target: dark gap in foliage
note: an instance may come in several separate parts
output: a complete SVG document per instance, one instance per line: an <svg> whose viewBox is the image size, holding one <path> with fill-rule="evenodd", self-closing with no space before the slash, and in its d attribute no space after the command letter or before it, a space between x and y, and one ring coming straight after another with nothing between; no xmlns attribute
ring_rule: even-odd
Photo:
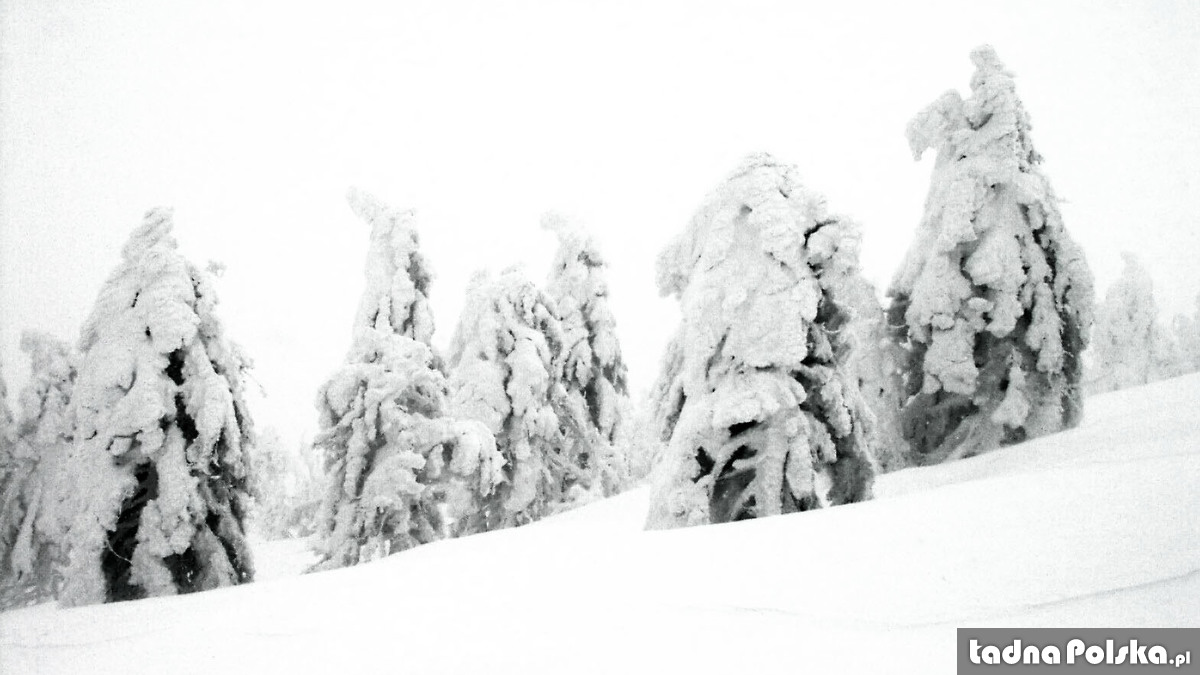
<svg viewBox="0 0 1200 675"><path fill-rule="evenodd" d="M137 532L142 511L150 500L157 498L158 476L154 464L148 462L138 465L133 473L136 483L135 491L123 501L114 530L107 532L106 547L101 559L101 567L107 586L106 602L115 602L145 598L145 591L130 580L133 553L137 545Z"/></svg>

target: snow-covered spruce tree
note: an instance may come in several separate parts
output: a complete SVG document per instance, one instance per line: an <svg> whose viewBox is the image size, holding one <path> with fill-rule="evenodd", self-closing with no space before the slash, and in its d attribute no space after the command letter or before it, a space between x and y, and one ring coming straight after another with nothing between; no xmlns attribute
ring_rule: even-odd
<svg viewBox="0 0 1200 675"><path fill-rule="evenodd" d="M1092 322L1093 282L1083 254L1065 230L1054 195L1030 139L1030 120L1015 92L1013 79L989 46L973 50L972 96L965 100L952 90L917 115L909 124L907 136L916 159L931 147L938 151L925 211L916 239L890 289L889 321L897 341L909 350L904 418L905 435L919 464L972 455L1076 425L1082 414L1080 357Z"/></svg>
<svg viewBox="0 0 1200 675"><path fill-rule="evenodd" d="M579 490L596 497L610 496L620 491L629 479L628 459L616 447L629 407L626 372L615 327L616 323L609 306L605 271L607 266L591 237L558 214L547 214L542 221L543 227L557 234L559 245L547 283L547 293L554 302L564 342L557 354L555 367L561 386L554 389L555 406L561 420L566 423L565 435L568 445L564 459L570 463L576 475L568 480L567 491Z"/></svg>
<svg viewBox="0 0 1200 675"><path fill-rule="evenodd" d="M0 483L5 481L7 474L14 469L16 463L13 456L16 434L15 421L7 397L7 385L3 375L3 364L0 362ZM0 518L3 518L5 504L0 501ZM3 534L0 531L0 550L4 549Z"/></svg>
<svg viewBox="0 0 1200 675"><path fill-rule="evenodd" d="M463 305L461 309L458 323L451 338L447 358L447 370L452 373L462 361L469 341L475 338L475 328L490 303L487 294L494 281L489 270L484 269L474 271L468 282Z"/></svg>
<svg viewBox="0 0 1200 675"><path fill-rule="evenodd" d="M838 294L848 276L857 274L857 227L827 212L822 198L801 186L792 169L767 155L752 156L706 200L686 231L658 257L659 291L679 297L684 318L674 346L678 353L665 361L679 382L660 386L679 407L661 415L676 420L665 459L656 471L647 527L658 528L742 520L859 501L870 497L875 469L867 447L869 414L854 383L841 369L846 356L845 327L850 317Z"/></svg>
<svg viewBox="0 0 1200 675"><path fill-rule="evenodd" d="M16 436L15 422L7 397L7 385L3 375L3 364L0 362L0 481L11 468L13 447ZM4 505L0 504L0 509Z"/></svg>
<svg viewBox="0 0 1200 675"><path fill-rule="evenodd" d="M1181 374L1184 370L1181 356L1170 334L1158 326L1158 311L1153 292L1153 283L1149 273L1132 253L1123 253L1124 267L1121 277L1108 289L1103 302L1097 307L1095 324L1091 338L1091 353L1092 363L1087 372L1086 387L1089 394L1108 392L1145 384Z"/></svg>
<svg viewBox="0 0 1200 675"><path fill-rule="evenodd" d="M318 486L310 469L305 463L305 458L287 449L277 429L269 427L257 435L255 446L254 492L256 496L252 520L252 531L272 540L312 535L317 509L321 501L322 484Z"/></svg>
<svg viewBox="0 0 1200 675"><path fill-rule="evenodd" d="M563 337L552 300L515 269L508 269L493 283L478 289L476 297L466 306L458 331L462 347L451 377L452 404L455 414L480 421L495 435L497 449L503 457L503 481L491 492L473 494L458 507L456 533L467 534L521 525L542 518L567 500L566 489L576 478L576 469L568 460L562 422L553 405L553 390L561 384L556 381L555 354L560 353Z"/></svg>
<svg viewBox="0 0 1200 675"><path fill-rule="evenodd" d="M648 479L665 452L666 444L661 438L654 404L650 397L650 392L645 392L634 399L638 402L631 406L632 410L628 422L622 425L620 434L616 442L617 446L623 449L629 465L629 485L637 485Z"/></svg>
<svg viewBox="0 0 1200 675"><path fill-rule="evenodd" d="M14 582L34 590L34 597L51 598L56 588L57 571L63 564L63 546L68 523L60 521L62 511L55 499L71 490L71 486L62 482L66 473L65 460L71 444L73 426L69 413L69 405L76 376L74 357L66 343L48 334L28 331L22 335L21 348L31 356L30 378L20 394L21 415L13 454L13 469L0 483L0 539L0 578L8 574Z"/></svg>
<svg viewBox="0 0 1200 675"><path fill-rule="evenodd" d="M1196 309L1194 314L1190 317L1185 314L1180 314L1175 317L1172 324L1172 330L1181 355L1183 373L1191 373L1200 371L1200 294L1196 298Z"/></svg>
<svg viewBox="0 0 1200 675"><path fill-rule="evenodd" d="M79 344L82 355L71 407L75 422L73 445L66 459L69 494L58 494L59 507L71 514L68 541L70 562L64 573L63 602L74 605L192 592L248 582L253 576L252 556L245 537L244 522L249 504L251 423L243 397L243 377L248 365L240 350L227 340L215 313L216 297L208 275L178 254L170 209L152 209L122 249L123 260L102 287L92 313L83 327Z"/></svg>
<svg viewBox="0 0 1200 675"><path fill-rule="evenodd" d="M317 519L319 570L358 564L444 537L447 531L442 508L454 481L467 481L478 491L488 493L499 479L499 461L491 435L480 423L446 416L447 382L429 342L434 329L427 296L431 274L420 252L413 212L393 210L367 194L352 189L348 197L352 210L372 228L366 268L366 285L354 325L352 346L345 365L322 386L317 399L321 431L315 442L325 452L328 489Z"/></svg>
<svg viewBox="0 0 1200 675"><path fill-rule="evenodd" d="M849 348L845 370L856 384L874 418L869 445L881 470L887 473L906 467L910 451L903 437L900 413L903 402L903 377L900 368L904 360L903 352L889 338L886 316L873 285L858 275L850 275L838 290L838 295L851 317L845 330L848 335Z"/></svg>

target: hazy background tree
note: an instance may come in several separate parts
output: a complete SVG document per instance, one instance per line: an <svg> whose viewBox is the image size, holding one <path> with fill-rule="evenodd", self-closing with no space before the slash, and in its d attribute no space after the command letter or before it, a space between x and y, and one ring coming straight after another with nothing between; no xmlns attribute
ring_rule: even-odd
<svg viewBox="0 0 1200 675"><path fill-rule="evenodd" d="M904 428L916 461L926 463L970 455L1076 425L1082 413L1080 357L1092 322L1092 278L1082 252L1065 230L1054 193L1040 167L1042 159L1032 145L1029 118L1015 92L1014 80L989 46L973 50L972 96L965 100L951 90L910 121L907 136L916 159L931 147L938 152L924 214L917 237L890 289L890 320L899 342L909 350Z"/></svg>
<svg viewBox="0 0 1200 675"><path fill-rule="evenodd" d="M1200 294L1196 298L1194 315L1189 316L1183 313L1176 315L1172 323L1172 331L1175 340L1178 345L1183 369L1185 373L1200 372Z"/></svg>
<svg viewBox="0 0 1200 675"><path fill-rule="evenodd" d="M79 346L82 358L70 408L75 419L74 442L66 460L70 476L54 502L69 515L69 566L65 569L63 599L69 605L192 592L247 582L253 578L252 556L245 537L244 522L249 504L251 422L243 398L243 378L248 362L227 338L215 313L216 297L208 275L178 254L170 209L150 210L122 250L122 261L102 287L92 313L82 328Z"/></svg>
<svg viewBox="0 0 1200 675"><path fill-rule="evenodd" d="M569 462L575 475L567 478L566 491L580 490L594 498L610 496L621 490L629 479L628 458L617 446L629 408L625 363L622 358L615 319L609 307L606 274L607 266L594 241L577 225L556 214L547 214L542 221L543 227L557 234L559 246L552 264L546 292L553 301L560 322L563 342L556 355L555 369L562 386L555 389L555 402L568 444L564 459Z"/></svg>
<svg viewBox="0 0 1200 675"><path fill-rule="evenodd" d="M457 359L450 379L454 414L480 421L493 433L503 463L497 464L502 480L493 488L475 492L461 502L456 530L461 534L488 531L525 524L541 518L567 501L566 488L579 478L565 450L568 442L552 399L555 387L561 387L555 361L565 339L552 300L516 269L508 269L496 280L483 285L483 277L477 276L478 285L464 310L456 335Z"/></svg>
<svg viewBox="0 0 1200 675"><path fill-rule="evenodd" d="M845 329L849 345L845 366L846 373L857 386L873 418L868 445L881 470L888 473L908 466L910 450L904 436L900 412L904 403L904 385L902 367L906 359L903 351L890 339L886 316L874 286L858 275L848 275L838 290L838 298L850 316Z"/></svg>
<svg viewBox="0 0 1200 675"><path fill-rule="evenodd" d="M1151 276L1134 254L1126 252L1123 256L1124 267L1121 275L1108 290L1096 313L1096 319L1091 339L1091 364L1087 371L1086 387L1089 394L1108 392L1145 384L1181 374L1186 371L1185 358L1169 331L1160 326Z"/></svg>
<svg viewBox="0 0 1200 675"><path fill-rule="evenodd" d="M46 333L26 331L22 336L21 347L30 357L29 378L19 397L20 413L10 472L0 480L0 578L8 577L8 581L0 584L0 606L26 603L53 597L58 587L59 570L65 563L65 533L69 523L61 521L61 510L53 500L55 496L70 492L71 486L61 483L68 472L64 462L72 440L73 428L69 407L76 376L75 357L68 344Z"/></svg>
<svg viewBox="0 0 1200 675"><path fill-rule="evenodd" d="M660 528L761 517L868 499L875 470L867 445L869 416L855 383L841 370L848 352L843 330L852 317L837 294L848 276L857 275L857 229L852 223L827 213L823 199L802 186L792 168L764 155L750 157L705 201L684 233L659 256L659 291L680 298L683 320L674 352L667 355L666 367L680 382L659 387L679 406L662 417L676 419L665 459L653 485L648 527Z"/></svg>
<svg viewBox="0 0 1200 675"><path fill-rule="evenodd" d="M289 449L277 429L269 427L258 434L255 445L254 493L256 497L252 520L252 530L268 540L307 537L315 532L317 515L326 486L318 455L309 441L302 441L298 447Z"/></svg>

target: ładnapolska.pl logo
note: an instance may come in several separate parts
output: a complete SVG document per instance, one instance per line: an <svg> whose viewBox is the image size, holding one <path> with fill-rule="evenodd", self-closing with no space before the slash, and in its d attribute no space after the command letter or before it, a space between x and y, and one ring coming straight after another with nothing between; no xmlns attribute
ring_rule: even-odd
<svg viewBox="0 0 1200 675"><path fill-rule="evenodd" d="M981 629L959 628L957 636L958 673L990 673L1018 671L1025 673L1060 673L1073 670L1092 672L1119 673L1171 672L1200 674L1200 628L1106 629Z"/></svg>

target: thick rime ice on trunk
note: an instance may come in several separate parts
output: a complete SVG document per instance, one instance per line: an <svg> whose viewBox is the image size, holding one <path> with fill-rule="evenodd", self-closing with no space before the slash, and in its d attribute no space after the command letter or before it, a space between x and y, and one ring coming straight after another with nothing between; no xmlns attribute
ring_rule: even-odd
<svg viewBox="0 0 1200 675"><path fill-rule="evenodd" d="M930 147L938 152L924 215L916 239L890 290L889 320L898 342L910 351L903 426L916 461L925 463L974 454L1076 425L1081 415L1081 358L1092 319L1092 279L1082 252L1065 231L1050 184L1039 168L1041 158L1032 147L1029 118L1015 92L1013 80L989 46L973 51L972 97L964 101L951 90L909 123L908 140L917 159Z"/></svg>
<svg viewBox="0 0 1200 675"><path fill-rule="evenodd" d="M251 581L253 569L243 523L250 499L248 450L253 434L243 397L242 380L248 362L226 338L214 312L217 299L207 274L177 254L169 209L151 210L123 248L123 261L105 283L80 336L82 359L70 409L75 419L74 442L65 461L71 477L55 500L71 516L68 540L70 562L64 573L63 600L68 604L83 604L198 591Z"/></svg>
<svg viewBox="0 0 1200 675"><path fill-rule="evenodd" d="M868 499L875 469L867 447L869 415L853 382L840 370L847 352L844 329L850 317L838 294L857 271L857 229L853 224L827 213L822 199L801 186L790 168L765 155L752 157L708 198L689 226L659 257L659 291L680 297L684 320L664 365L674 381L658 384L659 418L674 421L667 455L656 471L648 527L657 528L754 518Z"/></svg>
<svg viewBox="0 0 1200 675"><path fill-rule="evenodd" d="M20 395L20 416L9 473L0 480L0 578L9 574L14 582L36 587L38 597L50 597L55 591L57 568L62 566L63 546L68 523L60 521L62 510L53 498L71 491L70 484L61 484L68 473L64 464L73 431L68 409L76 374L73 356L67 344L47 334L26 331L21 340L21 347L31 358L30 378Z"/></svg>
<svg viewBox="0 0 1200 675"><path fill-rule="evenodd" d="M393 211L363 193L351 191L349 200L353 210L371 226L371 240L366 267L367 282L353 332L354 339L346 364L321 388L317 401L321 431L314 443L325 451L328 488L317 519L319 569L353 565L441 538L447 534L443 505L464 488L487 494L500 479L499 460L491 434L480 423L446 416L447 384L438 359L429 344L433 329L427 294L431 276L419 252L413 213Z"/></svg>
<svg viewBox="0 0 1200 675"><path fill-rule="evenodd" d="M1125 266L1121 277L1110 287L1096 313L1096 320L1091 339L1092 364L1088 369L1086 388L1089 394L1107 392L1145 384L1181 374L1186 370L1178 348L1171 336L1158 325L1158 310L1154 299L1152 279L1133 254L1124 253Z"/></svg>
<svg viewBox="0 0 1200 675"><path fill-rule="evenodd" d="M456 508L456 532L464 534L520 525L539 519L566 500L565 490L580 479L576 468L568 460L562 422L552 402L562 396L555 368L555 355L561 352L563 337L552 300L515 269L509 269L490 285L478 289L459 327L461 346L451 378L452 404L455 414L480 421L495 435L496 447L503 457L502 481L493 491L466 493Z"/></svg>
<svg viewBox="0 0 1200 675"><path fill-rule="evenodd" d="M548 213L543 219L543 227L557 233L559 245L548 280L547 293L553 301L560 321L563 343L556 356L555 371L562 385L555 403L560 419L566 423L565 433L568 444L564 458L578 475L567 491L579 490L597 497L609 496L619 491L628 479L628 458L616 452L616 443L629 408L626 381L626 370L615 328L615 320L608 305L608 291L605 276L606 264L589 236L560 216Z"/></svg>

